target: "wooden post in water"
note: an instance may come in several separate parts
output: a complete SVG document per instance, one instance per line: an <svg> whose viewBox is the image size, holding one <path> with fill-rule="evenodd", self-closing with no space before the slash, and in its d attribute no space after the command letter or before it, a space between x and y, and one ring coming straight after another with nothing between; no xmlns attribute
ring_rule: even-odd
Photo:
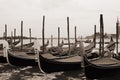
<svg viewBox="0 0 120 80"><path fill-rule="evenodd" d="M58 27L58 46L60 46L60 27Z"/></svg>
<svg viewBox="0 0 120 80"><path fill-rule="evenodd" d="M45 45L44 41L45 39L44 35L46 35L44 33L45 29L44 31L45 20L45 16L43 16L42 29L42 39L43 49L43 53L45 53Z"/></svg>
<svg viewBox="0 0 120 80"><path fill-rule="evenodd" d="M5 35L5 40L7 40L7 24L5 24L5 34L4 37Z"/></svg>
<svg viewBox="0 0 120 80"><path fill-rule="evenodd" d="M69 30L69 17L67 17L67 27L68 39L68 43L69 51L68 55L70 55L70 41Z"/></svg>
<svg viewBox="0 0 120 80"><path fill-rule="evenodd" d="M13 41L13 31L11 31L11 45Z"/></svg>
<svg viewBox="0 0 120 80"><path fill-rule="evenodd" d="M119 19L117 17L116 28L116 52L118 55L118 43L119 31L118 32L119 28Z"/></svg>
<svg viewBox="0 0 120 80"><path fill-rule="evenodd" d="M14 41L15 43L16 35L16 29L14 29Z"/></svg>
<svg viewBox="0 0 120 80"><path fill-rule="evenodd" d="M53 47L53 35L51 35L51 47Z"/></svg>
<svg viewBox="0 0 120 80"><path fill-rule="evenodd" d="M31 28L29 28L29 32L30 44L31 42Z"/></svg>
<svg viewBox="0 0 120 80"><path fill-rule="evenodd" d="M103 16L104 15L100 14L100 29L101 33L100 31L101 37L101 44L100 42L101 46L101 57L105 56L103 55L104 53L104 27L103 20Z"/></svg>
<svg viewBox="0 0 120 80"><path fill-rule="evenodd" d="M100 26L100 30L99 37L100 35L99 39L100 37L99 48L99 56L100 58L102 53L101 50L101 28Z"/></svg>
<svg viewBox="0 0 120 80"><path fill-rule="evenodd" d="M94 37L93 41L94 43L94 47L96 47L96 25L94 25Z"/></svg>
<svg viewBox="0 0 120 80"><path fill-rule="evenodd" d="M21 52L23 48L23 21L21 21Z"/></svg>
<svg viewBox="0 0 120 80"><path fill-rule="evenodd" d="M76 26L75 27L75 44L77 41L76 34L77 36Z"/></svg>

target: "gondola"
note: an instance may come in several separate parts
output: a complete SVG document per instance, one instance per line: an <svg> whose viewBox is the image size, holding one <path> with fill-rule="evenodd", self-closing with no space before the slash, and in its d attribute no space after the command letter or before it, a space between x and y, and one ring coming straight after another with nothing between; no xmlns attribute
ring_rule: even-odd
<svg viewBox="0 0 120 80"><path fill-rule="evenodd" d="M115 49L115 43L112 37L111 37L110 41L104 48L104 50L105 52L110 51L114 51ZM100 49L96 48L91 50L94 50L88 53L86 53L88 59L91 59L99 57L99 50ZM84 49L86 50L86 48ZM87 51L85 51L85 52L86 52Z"/></svg>
<svg viewBox="0 0 120 80"><path fill-rule="evenodd" d="M16 45L21 42L20 41L19 39L18 41L16 41L11 44Z"/></svg>
<svg viewBox="0 0 120 80"><path fill-rule="evenodd" d="M20 51L13 51L9 49L10 50L6 50L8 51L7 54L7 61L10 65L15 66L37 66L38 64L36 58L36 56L34 56L24 55L27 54L23 51L24 52ZM18 56L18 54L19 54L19 55ZM22 54L23 54L23 55L22 56Z"/></svg>
<svg viewBox="0 0 120 80"><path fill-rule="evenodd" d="M0 63L7 63L7 61L5 57L4 58L4 53L3 44L0 44Z"/></svg>
<svg viewBox="0 0 120 80"><path fill-rule="evenodd" d="M32 47L34 44L34 42L30 42L32 43L23 44L23 48L25 48ZM17 48L21 48L21 46L16 46L18 47L14 47Z"/></svg>
<svg viewBox="0 0 120 80"><path fill-rule="evenodd" d="M24 44L23 47L32 47L34 44L34 42L30 42L32 43Z"/></svg>
<svg viewBox="0 0 120 80"><path fill-rule="evenodd" d="M33 45L34 45L34 42L32 42L30 43L24 44L22 48L24 52L25 50L26 52L31 50ZM11 48L16 51L20 51L21 50L21 46L18 46Z"/></svg>
<svg viewBox="0 0 120 80"><path fill-rule="evenodd" d="M98 79L108 77L113 76L117 74L120 74L120 61L113 58L106 58L108 57L100 59L92 61L88 61L87 57L85 55L84 57L84 66L85 74L88 79Z"/></svg>
<svg viewBox="0 0 120 80"><path fill-rule="evenodd" d="M99 53L99 57L95 59L89 60L87 59L86 54L83 54L84 71L85 74L88 79L98 79L107 78L120 74L120 60L118 60L114 58L113 57L113 52L111 50L113 49L109 49L112 45L114 48L114 40L112 44L111 41L109 44L111 45L107 46L108 50L107 51L103 50L105 49L104 46L104 33L103 20L103 16L101 13L100 18L100 38ZM119 26L117 25L116 25L117 27ZM117 49L118 51L118 48ZM107 54L109 55L106 55Z"/></svg>
<svg viewBox="0 0 120 80"><path fill-rule="evenodd" d="M7 62L6 58L2 55L0 55L0 63L7 63Z"/></svg>
<svg viewBox="0 0 120 80"><path fill-rule="evenodd" d="M20 40L19 40L17 41L16 41L10 44L10 48L13 49L14 49L16 45L20 43Z"/></svg>
<svg viewBox="0 0 120 80"><path fill-rule="evenodd" d="M83 42L87 43L91 43L91 40L88 39Z"/></svg>
<svg viewBox="0 0 120 80"><path fill-rule="evenodd" d="M85 53L84 57L83 55L84 59L83 57L84 61L83 60L84 63L84 68L86 77L90 79L98 79L108 77L113 76L117 74L120 74L120 70L119 72L120 68L120 61L114 58L112 58L112 54L111 50L112 52L115 48L115 43L112 39L107 46L104 48L106 48L109 50L104 52L108 53L108 55L101 58L98 56L97 58L89 60Z"/></svg>
<svg viewBox="0 0 120 80"><path fill-rule="evenodd" d="M68 56L64 57L66 56L62 57L58 57L54 56L53 55L49 53L44 53L46 54L39 54L38 62L40 70L46 72L44 73L49 73L63 71L77 70L81 70L82 69L81 66L81 57L79 56Z"/></svg>
<svg viewBox="0 0 120 80"><path fill-rule="evenodd" d="M40 52L39 54L38 63L40 71L47 73L57 72L64 71L80 70L82 69L81 64L82 60L82 56L78 55L79 54L75 55L69 55L60 57L54 56L53 55L49 53L44 53L43 55L43 52ZM83 52L82 43L83 45L82 41L79 41L79 48L81 51L82 54Z"/></svg>
<svg viewBox="0 0 120 80"><path fill-rule="evenodd" d="M111 51L113 51L115 48L115 43L112 37L112 35L110 41L111 42L107 43L109 44L104 47Z"/></svg>
<svg viewBox="0 0 120 80"><path fill-rule="evenodd" d="M92 42L87 46L85 47L85 51L86 53L90 53L93 49L95 47L95 43L93 42Z"/></svg>
<svg viewBox="0 0 120 80"><path fill-rule="evenodd" d="M63 52L62 54L62 51L66 50L66 48L64 48L57 46L59 47L52 47L48 49L48 52L55 56L66 56L67 55L66 51L65 53ZM94 44L96 43L92 42L90 44L85 47L85 51L86 53L90 53L94 47L96 45ZM75 46L78 45L74 43L74 46L72 43L72 48L71 49L72 55L79 53L80 49L79 51L79 47ZM61 44L63 47L64 44L65 43ZM78 42L77 41L77 43L78 43Z"/></svg>

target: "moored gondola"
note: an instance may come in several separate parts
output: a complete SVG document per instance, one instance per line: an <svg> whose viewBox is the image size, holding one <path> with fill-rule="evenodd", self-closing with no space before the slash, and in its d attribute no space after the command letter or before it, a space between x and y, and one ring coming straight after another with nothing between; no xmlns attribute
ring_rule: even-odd
<svg viewBox="0 0 120 80"><path fill-rule="evenodd" d="M35 56L31 56L25 55L25 53L26 52L18 51L14 51L8 50L7 57L7 61L10 65L17 66L37 66L37 64L38 66L37 61ZM20 55L21 54L24 54L24 55ZM20 54L18 55L16 54Z"/></svg>
<svg viewBox="0 0 120 80"><path fill-rule="evenodd" d="M113 54L112 50L114 49L115 45L114 40L112 44L112 40L109 44L111 45L108 45L108 46L104 48L104 33L103 20L103 16L101 13L100 18L100 41L99 50L98 54L99 52L99 57L95 59L91 60L88 60L85 54L83 54L83 55L84 71L87 78L92 79L99 79L112 77L112 76L120 74L120 61L114 58L113 59ZM107 50L104 49L107 48ZM118 28L118 23L117 26ZM111 47L113 48L110 48ZM117 49L118 51L118 48ZM109 55L106 55L107 54Z"/></svg>
<svg viewBox="0 0 120 80"><path fill-rule="evenodd" d="M34 42L29 43L25 44L24 43L23 48L29 47L32 47L34 44ZM21 48L21 44L20 46L14 47L17 48Z"/></svg>
<svg viewBox="0 0 120 80"><path fill-rule="evenodd" d="M87 78L92 79L97 79L113 76L119 74L120 74L120 61L117 60L113 58L106 58L108 57L100 59L92 61L88 61L87 57L85 55L84 57L84 64L85 68L84 66L85 72L85 74Z"/></svg>
<svg viewBox="0 0 120 80"><path fill-rule="evenodd" d="M38 62L40 69L41 70L47 73L56 72L63 71L78 70L82 69L81 66L81 57L79 56L68 56L64 57L66 56L62 57L56 57L50 54L51 53L46 53L44 54L39 54L39 59L38 57L39 61Z"/></svg>
<svg viewBox="0 0 120 80"><path fill-rule="evenodd" d="M96 43L92 42L87 46L85 48L85 52L87 53L91 53L95 45L95 44Z"/></svg>
<svg viewBox="0 0 120 80"><path fill-rule="evenodd" d="M23 47L32 47L34 44L34 42L30 42L32 43L24 44Z"/></svg>
<svg viewBox="0 0 120 80"><path fill-rule="evenodd" d="M7 61L5 57L4 58L4 53L3 44L0 44L0 63L6 63Z"/></svg>
<svg viewBox="0 0 120 80"><path fill-rule="evenodd" d="M2 55L0 55L0 63L7 63L7 62L6 58Z"/></svg>
<svg viewBox="0 0 120 80"><path fill-rule="evenodd" d="M20 40L14 42L11 44L16 45L20 43Z"/></svg>

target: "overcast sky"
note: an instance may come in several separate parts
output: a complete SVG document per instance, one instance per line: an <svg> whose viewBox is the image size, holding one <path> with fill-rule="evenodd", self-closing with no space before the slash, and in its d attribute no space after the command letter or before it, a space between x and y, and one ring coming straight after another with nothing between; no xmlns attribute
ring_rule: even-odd
<svg viewBox="0 0 120 80"><path fill-rule="evenodd" d="M23 20L24 24L24 35L27 36L29 35L28 30L30 27L32 30L32 36L39 37L41 37L42 22L42 18L44 14L45 16L45 35L46 37L50 37L51 35L56 36L57 36L57 28L60 27L61 29L61 37L66 37L67 35L66 31L67 27L66 20L68 16L70 19L70 36L73 37L74 35L74 26L77 26L77 36L81 36L81 35L85 36L88 35L93 34L94 25L96 24L97 26L97 31L99 31L99 16L102 12L104 18L104 22L105 32L110 33L115 33L115 27L117 16L119 17L120 15L120 0L0 0L0 35L1 37L4 31L4 25L7 24L8 26L8 34L10 35L14 28L18 29L17 30L17 35L20 35L20 21Z"/></svg>

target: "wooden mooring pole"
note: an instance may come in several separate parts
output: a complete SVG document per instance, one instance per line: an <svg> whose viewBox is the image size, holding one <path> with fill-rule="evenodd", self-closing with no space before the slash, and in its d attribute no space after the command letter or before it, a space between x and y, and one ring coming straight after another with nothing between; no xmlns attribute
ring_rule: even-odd
<svg viewBox="0 0 120 80"><path fill-rule="evenodd" d="M53 35L51 35L51 47L53 47Z"/></svg>
<svg viewBox="0 0 120 80"><path fill-rule="evenodd" d="M118 32L119 28L119 19L117 17L116 28L116 52L118 55L118 43L119 31Z"/></svg>
<svg viewBox="0 0 120 80"><path fill-rule="evenodd" d="M5 24L5 34L4 32L5 36L4 34L5 40L7 40L7 24Z"/></svg>
<svg viewBox="0 0 120 80"><path fill-rule="evenodd" d="M100 34L101 41L100 45L101 43L101 54L100 54L102 58L104 55L103 56L104 52L104 27L103 18L103 14L100 14L100 32L101 36Z"/></svg>
<svg viewBox="0 0 120 80"><path fill-rule="evenodd" d="M14 29L14 41L15 43L16 35L16 29Z"/></svg>
<svg viewBox="0 0 120 80"><path fill-rule="evenodd" d="M77 37L76 39L77 34L76 27L75 25L75 44L77 41Z"/></svg>
<svg viewBox="0 0 120 80"><path fill-rule="evenodd" d="M44 30L45 22L45 16L43 16L42 29L42 39L43 49L43 53L45 53L45 42L44 44L45 40L44 42L45 38L45 33L44 35L45 28Z"/></svg>
<svg viewBox="0 0 120 80"><path fill-rule="evenodd" d="M11 45L13 41L13 31L11 31Z"/></svg>
<svg viewBox="0 0 120 80"><path fill-rule="evenodd" d="M58 27L58 46L60 46L60 27Z"/></svg>
<svg viewBox="0 0 120 80"><path fill-rule="evenodd" d="M94 25L94 40L93 38L94 45L94 49L96 46L96 25Z"/></svg>
<svg viewBox="0 0 120 80"><path fill-rule="evenodd" d="M23 48L23 21L21 21L21 52Z"/></svg>
<svg viewBox="0 0 120 80"><path fill-rule="evenodd" d="M31 28L29 28L29 32L30 44L31 42Z"/></svg>
<svg viewBox="0 0 120 80"><path fill-rule="evenodd" d="M67 17L67 32L68 40L68 44L69 50L68 55L70 55L70 51L71 53L70 48L70 41L69 28L69 17Z"/></svg>

